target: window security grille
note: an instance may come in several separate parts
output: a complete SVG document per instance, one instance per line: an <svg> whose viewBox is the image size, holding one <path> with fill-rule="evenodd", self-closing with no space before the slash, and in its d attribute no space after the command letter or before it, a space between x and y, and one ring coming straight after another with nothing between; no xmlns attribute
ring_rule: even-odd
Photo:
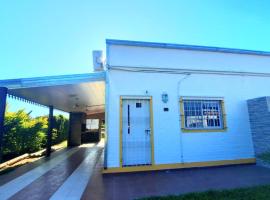
<svg viewBox="0 0 270 200"><path fill-rule="evenodd" d="M188 129L219 129L223 128L221 100L183 100L184 110L185 128Z"/></svg>

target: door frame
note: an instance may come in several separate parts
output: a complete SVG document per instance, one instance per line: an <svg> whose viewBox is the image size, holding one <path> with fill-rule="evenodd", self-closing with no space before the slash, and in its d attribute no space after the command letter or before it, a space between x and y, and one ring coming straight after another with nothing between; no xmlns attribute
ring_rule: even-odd
<svg viewBox="0 0 270 200"><path fill-rule="evenodd" d="M123 166L122 143L123 137L122 139L123 134L123 130L122 117L123 110L122 106L123 104L123 100L129 100L127 99L134 100L141 100L145 99L149 100L149 104L150 120L150 124L151 132L150 136L151 148L151 165L148 166L152 166L155 164L154 155L154 138L153 119L153 109L152 96L136 96L126 95L124 96L120 96L119 113L119 162L121 169Z"/></svg>

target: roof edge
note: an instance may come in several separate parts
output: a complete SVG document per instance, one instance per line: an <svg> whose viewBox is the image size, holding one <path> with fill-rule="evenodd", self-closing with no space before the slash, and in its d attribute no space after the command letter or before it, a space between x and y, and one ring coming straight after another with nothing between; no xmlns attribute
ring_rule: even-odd
<svg viewBox="0 0 270 200"><path fill-rule="evenodd" d="M263 56L270 56L270 52L266 51L248 50L244 49L228 48L210 46L190 45L182 44L164 43L148 42L138 41L122 40L110 39L106 39L106 44L109 45L117 45L132 46L141 47L160 48L172 49L191 50L199 51L218 52L223 53L242 54L256 55Z"/></svg>
<svg viewBox="0 0 270 200"><path fill-rule="evenodd" d="M94 73L76 74L64 75L50 76L38 77L28 78L10 79L0 80L0 87L6 87L9 89L18 89L23 88L40 87L49 86L60 85L75 84L93 81L104 81L105 79L105 72L92 72Z"/></svg>

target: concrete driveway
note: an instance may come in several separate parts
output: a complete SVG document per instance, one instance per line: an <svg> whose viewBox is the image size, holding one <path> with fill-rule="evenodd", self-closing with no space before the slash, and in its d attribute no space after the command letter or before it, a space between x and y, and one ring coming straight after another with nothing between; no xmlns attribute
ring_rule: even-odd
<svg viewBox="0 0 270 200"><path fill-rule="evenodd" d="M90 145L84 145L68 149L53 153L50 158L44 158L34 163L20 167L7 174L0 176L0 200L9 199L13 199L15 200L20 199L24 200L35 199L43 200L44 199L63 199L67 200L72 199L80 199L89 181L96 164L102 153L103 146L99 144L94 144Z"/></svg>

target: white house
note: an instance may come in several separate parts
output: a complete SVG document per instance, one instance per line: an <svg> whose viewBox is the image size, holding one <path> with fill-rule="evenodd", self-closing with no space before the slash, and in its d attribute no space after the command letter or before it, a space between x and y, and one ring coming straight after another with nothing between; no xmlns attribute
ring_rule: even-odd
<svg viewBox="0 0 270 200"><path fill-rule="evenodd" d="M128 41L107 40L107 58L106 95L107 131L108 137L106 149L105 172L139 171L204 166L209 166L246 163L254 163L255 161L247 104L248 99L270 95L270 54L265 52L209 47Z"/></svg>
<svg viewBox="0 0 270 200"><path fill-rule="evenodd" d="M45 105L54 107L71 113L73 124L83 123L85 119L96 114L105 113L106 131L106 141L104 161L104 173L143 171L195 167L255 163L255 158L248 112L247 100L259 97L270 96L270 53L266 52L212 47L114 40L107 40L106 59L106 64L104 72L95 72L90 74L71 76L54 77L54 82L46 85L50 77L42 82L41 78L32 79L31 86L28 79L8 80L0 81L0 86L8 89L7 93ZM71 143L79 144L81 132L76 125L76 130L71 127L70 137ZM43 95L51 94L47 100L36 95L40 88ZM76 95L76 106L72 106L74 102L71 95ZM53 95L56 86L61 93ZM24 84L17 86L19 82Z"/></svg>

